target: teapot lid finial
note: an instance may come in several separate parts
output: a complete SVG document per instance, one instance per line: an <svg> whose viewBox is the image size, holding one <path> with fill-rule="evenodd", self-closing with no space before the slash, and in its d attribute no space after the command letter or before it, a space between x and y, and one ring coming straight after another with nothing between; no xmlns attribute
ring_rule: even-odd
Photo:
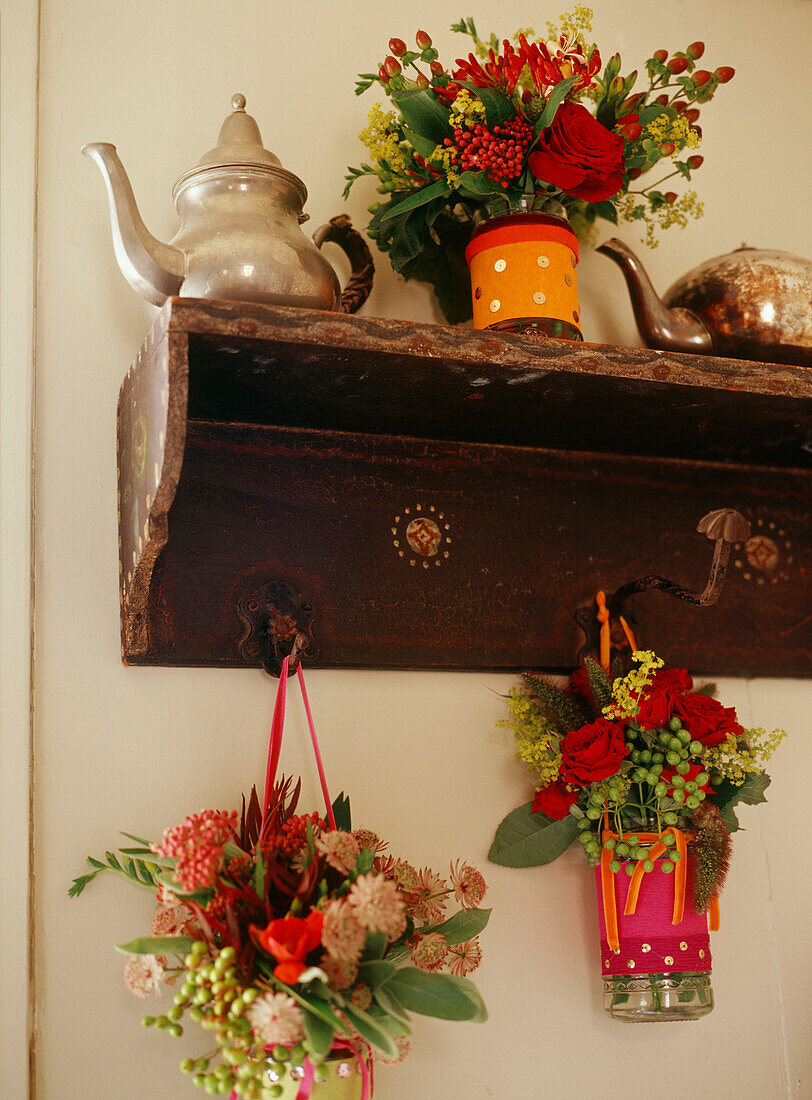
<svg viewBox="0 0 812 1100"><path fill-rule="evenodd" d="M259 128L254 118L245 112L246 98L242 93L236 93L231 100L232 112L225 120L221 128L217 146L207 152L198 162L199 166L218 166L230 164L281 165L279 158L263 146Z"/></svg>

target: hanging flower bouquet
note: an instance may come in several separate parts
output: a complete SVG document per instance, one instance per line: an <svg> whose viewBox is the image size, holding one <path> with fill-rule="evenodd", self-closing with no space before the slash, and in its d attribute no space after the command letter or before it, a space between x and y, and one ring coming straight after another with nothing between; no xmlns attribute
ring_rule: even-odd
<svg viewBox="0 0 812 1100"><path fill-rule="evenodd" d="M644 63L645 85L639 90L637 70L621 76L621 57L616 52L603 68L599 48L587 40L593 12L579 3L539 38L531 29L517 32L513 40L479 39L473 20L466 17L450 29L472 37L475 50L446 69L425 30L416 32L416 50L397 37L389 40L390 51L375 73L360 74L356 95L377 84L392 101L393 111L374 104L361 137L373 162L349 169L345 197L356 179L374 175L386 200L369 207L373 215L367 231L400 274L432 283L445 318L453 324L472 317L464 253L478 218L525 210L545 211L565 216L582 236L599 216L616 225L619 219L648 222L647 242L656 243L655 228L681 224L703 212L695 193L660 189L670 177L688 180L704 159L694 152L702 134L696 123L702 107L735 72L726 65L712 71L696 68L705 48L700 41L672 54L659 49ZM666 174L648 185L640 179L662 160L669 161Z"/></svg>
<svg viewBox="0 0 812 1100"><path fill-rule="evenodd" d="M158 903L150 934L119 947L131 956L124 973L128 987L142 998L166 985L178 988L166 1014L144 1017L143 1024L180 1036L185 1018L212 1032L214 1051L181 1061L181 1069L209 1093L260 1098L318 1096L326 1080L355 1079L340 1096L371 1096L372 1059L399 1062L408 1051L409 1012L455 1020L483 1021L487 1015L477 988L466 977L482 960L478 934L486 926L491 910L477 908L487 889L481 874L467 863L454 863L448 881L427 868L421 870L386 852L387 845L372 831L351 827L349 801L341 794L332 806L326 799L326 816L296 813L301 784L284 779L267 787L264 809L254 788L240 813L205 810L166 830L158 845L125 833L133 845L88 861L92 871L76 879L69 893L76 897L95 876L109 870L156 894ZM449 917L445 911L452 894L462 908Z"/></svg>
<svg viewBox="0 0 812 1100"><path fill-rule="evenodd" d="M708 914L712 930L718 926L718 897L730 860L730 834L739 829L735 806L764 802L769 779L763 766L784 736L783 731L743 730L734 711L711 697L713 685L696 691L686 670L667 668L652 652L634 652L635 669L613 681L591 657L563 689L538 676L525 673L523 688L509 693L510 718L501 723L515 730L518 758L526 762L538 785L533 800L509 814L499 826L489 855L492 862L516 868L551 863L577 838L597 876L606 1006L612 1015L628 1019L692 1018L711 1010Z"/></svg>

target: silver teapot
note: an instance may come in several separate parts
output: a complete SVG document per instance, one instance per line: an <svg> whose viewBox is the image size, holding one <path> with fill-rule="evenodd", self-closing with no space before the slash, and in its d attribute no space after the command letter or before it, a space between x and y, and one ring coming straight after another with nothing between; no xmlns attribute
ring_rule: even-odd
<svg viewBox="0 0 812 1100"><path fill-rule="evenodd" d="M171 296L218 298L348 312L357 311L371 289L373 267L371 255L362 237L352 228L346 215L335 218L315 234L316 245L299 228L310 216L302 212L308 195L303 181L282 166L278 157L264 147L256 121L245 112L245 96L233 95L232 112L222 125L217 146L205 154L195 167L181 175L173 187L173 199L182 225L168 245L151 236L140 216L129 180L112 143L86 144L81 151L97 163L107 184L115 251L120 268L131 286L151 304L159 307ZM325 240L335 240L350 257L352 276L343 295L335 272L318 249Z"/></svg>

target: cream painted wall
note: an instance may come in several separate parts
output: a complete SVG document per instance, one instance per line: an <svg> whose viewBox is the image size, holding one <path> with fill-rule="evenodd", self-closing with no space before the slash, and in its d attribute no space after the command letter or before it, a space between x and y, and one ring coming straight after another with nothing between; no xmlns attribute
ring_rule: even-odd
<svg viewBox="0 0 812 1100"><path fill-rule="evenodd" d="M500 33L559 14L514 0L465 4L413 0L410 5L192 0L42 0L37 397L36 906L39 1100L137 1100L194 1095L176 1063L198 1045L143 1031L137 1023L146 1006L125 991L114 946L143 930L151 902L114 881L98 881L79 902L65 895L86 854L115 844L117 827L148 835L201 806L235 804L240 792L261 776L273 687L259 672L123 668L119 659L115 495L115 404L120 381L146 330L140 302L117 272L100 177L78 151L87 140L116 142L151 231L166 239L174 232L172 181L212 145L233 91L243 91L270 148L309 184L312 226L341 210L344 166L363 156L356 138L370 101L353 96L353 76L380 58L390 35L427 27L445 57L460 47L445 27L466 12ZM630 1031L604 1017L599 1006L595 906L589 877L573 852L548 869L511 871L485 865L495 823L530 793L505 732L494 729L510 675L319 672L308 677L331 785L351 792L356 820L384 833L398 853L439 868L459 855L484 866L494 911L478 981L492 1014L488 1025L415 1024L414 1054L402 1067L379 1072L380 1100L615 1098L677 1092L754 1100L812 1095L805 973L810 971L807 805L812 773L805 729L812 696L807 682L725 681L722 693L748 723L784 725L793 735L775 762L770 804L746 812L723 902L723 929L714 941L716 1012L689 1028L665 1026ZM655 283L663 288L694 263L747 242L810 254L809 147L803 133L811 11L807 0L720 0L704 7L679 0L596 0L595 38L631 61L662 45L673 49L704 37L710 64L731 63L739 73L706 113L705 166L696 180L707 209L704 221L672 233L647 260ZM636 337L619 274L604 258L587 252L580 275L586 339L634 344ZM383 258L367 315L436 320L428 293L395 278ZM282 762L287 772L302 772L311 798L318 792L300 715L294 711ZM358 225L374 196L360 186L348 207Z"/></svg>

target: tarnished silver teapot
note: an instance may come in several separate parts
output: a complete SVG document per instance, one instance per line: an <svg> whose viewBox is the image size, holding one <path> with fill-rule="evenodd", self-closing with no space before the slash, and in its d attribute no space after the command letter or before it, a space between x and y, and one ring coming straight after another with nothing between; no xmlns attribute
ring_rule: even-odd
<svg viewBox="0 0 812 1100"><path fill-rule="evenodd" d="M665 350L709 353L727 357L812 366L812 262L782 251L741 248L702 263L672 285L662 299L658 297L638 257L619 239L611 239L597 249L621 266L630 294L639 333L648 346Z"/></svg>
<svg viewBox="0 0 812 1100"><path fill-rule="evenodd" d="M95 161L105 178L109 199L115 251L120 268L131 286L152 304L160 307L169 296L219 298L349 312L357 311L371 289L373 266L369 250L346 216L335 218L314 235L318 247L299 228L310 216L302 212L308 193L302 180L281 166L280 159L264 147L256 121L245 112L245 97L239 94L232 97L232 112L222 125L217 146L205 154L195 167L181 175L173 187L173 199L182 224L169 245L150 235L139 214L131 186L114 146L105 142L85 145L81 151ZM337 276L318 248L325 240L334 240L349 254L353 274L342 296Z"/></svg>

